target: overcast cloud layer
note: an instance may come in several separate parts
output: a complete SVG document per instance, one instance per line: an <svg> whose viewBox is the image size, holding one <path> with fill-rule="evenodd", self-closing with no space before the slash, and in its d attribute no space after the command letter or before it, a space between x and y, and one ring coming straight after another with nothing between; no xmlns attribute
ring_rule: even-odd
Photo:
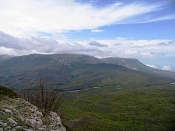
<svg viewBox="0 0 175 131"><path fill-rule="evenodd" d="M45 54L60 53L74 53L92 55L100 58L107 57L119 57L136 58L144 61L149 66L155 68L159 68L167 70L175 70L175 64L170 60L175 59L175 37L173 29L168 25L174 25L171 23L175 22L175 11L172 6L173 0L161 0L157 2L155 1L144 0L140 1L134 0L129 2L122 0L113 0L113 4L111 1L97 0L90 1L82 0L7 0L0 0L0 54L2 55L6 54L11 55L23 55L35 53ZM148 39L144 38L143 36L148 36Z"/></svg>
<svg viewBox="0 0 175 131"><path fill-rule="evenodd" d="M75 43L65 42L59 42L59 41L47 38L34 37L28 38L20 38L9 35L2 32L0 32L0 54L18 55L22 55L35 53L39 53L43 54L48 53L80 53L92 55L102 58L103 57L114 57L112 56L122 57L143 58L143 57L147 58L162 57L175 57L175 40L137 40L122 38L116 38L115 40L111 40L81 41Z"/></svg>

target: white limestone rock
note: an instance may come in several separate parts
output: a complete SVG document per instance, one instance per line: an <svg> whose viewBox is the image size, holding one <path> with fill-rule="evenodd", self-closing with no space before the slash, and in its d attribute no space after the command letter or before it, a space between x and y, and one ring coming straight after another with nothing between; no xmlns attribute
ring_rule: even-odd
<svg viewBox="0 0 175 131"><path fill-rule="evenodd" d="M17 122L11 118L8 118L8 121L14 126L18 125L17 124Z"/></svg>
<svg viewBox="0 0 175 131"><path fill-rule="evenodd" d="M64 128L61 122L60 116L58 116L58 114L54 112L49 112L43 116L42 112L35 106L24 100L20 98L12 99L9 98L9 102L5 103L2 102L4 101L0 101L0 113L5 116L9 116L10 117L6 119L8 120L1 120L0 118L0 131L2 130L3 131L5 130L14 131L21 129L27 131L66 131L66 128Z"/></svg>

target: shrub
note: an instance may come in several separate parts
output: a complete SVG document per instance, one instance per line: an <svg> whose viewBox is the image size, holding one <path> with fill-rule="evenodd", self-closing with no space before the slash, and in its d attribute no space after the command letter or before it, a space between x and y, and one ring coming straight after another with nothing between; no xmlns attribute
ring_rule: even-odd
<svg viewBox="0 0 175 131"><path fill-rule="evenodd" d="M60 110L60 106L62 102L62 98L59 94L55 89L55 88L52 87L47 84L47 80L42 77L41 76L40 74L39 76L39 80L38 84L35 89L32 89L32 85L33 84L29 83L26 85L26 89L23 91L23 95L25 99L38 107L45 110L59 112Z"/></svg>

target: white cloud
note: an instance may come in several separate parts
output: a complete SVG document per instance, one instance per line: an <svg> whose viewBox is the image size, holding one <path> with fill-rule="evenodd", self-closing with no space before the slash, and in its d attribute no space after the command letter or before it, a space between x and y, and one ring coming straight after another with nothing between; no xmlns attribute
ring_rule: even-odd
<svg viewBox="0 0 175 131"><path fill-rule="evenodd" d="M171 70L170 66L166 65L165 64L162 68L162 70Z"/></svg>
<svg viewBox="0 0 175 131"><path fill-rule="evenodd" d="M148 20L139 22L137 23L145 23L158 21L165 20L175 19L175 15L174 14L170 14L172 15L164 16L160 17Z"/></svg>
<svg viewBox="0 0 175 131"><path fill-rule="evenodd" d="M146 57L150 57L150 58L155 56L155 53L151 52L144 52L139 54L143 55L142 56Z"/></svg>
<svg viewBox="0 0 175 131"><path fill-rule="evenodd" d="M131 17L134 17L142 14L151 12L159 9L160 5L150 5L135 3L127 5L120 4L116 3L112 5L101 8L96 8L89 3L83 4L76 2L73 0L43 0L5 0L1 1L0 8L0 30L12 35L19 36L32 36L37 34L37 32L58 33L70 30L78 30L89 29L93 32L98 32L102 30L93 30L103 26L115 24Z"/></svg>
<svg viewBox="0 0 175 131"><path fill-rule="evenodd" d="M0 45L0 54L17 55L23 55L37 53L43 54L60 53L75 53L87 54L92 55L94 52L94 54L98 54L98 53L102 54L103 50L99 50L98 48L94 47L87 47L82 44L78 43L59 42L55 40L51 39L42 38L38 37L22 38L14 37L10 35L0 32L0 40L1 38Z"/></svg>
<svg viewBox="0 0 175 131"><path fill-rule="evenodd" d="M79 41L75 42L59 41L47 38L35 37L23 38L15 37L11 35L0 32L0 50L1 54L17 55L21 55L35 53L49 53L47 54L54 53L78 53L96 56L99 57L108 57L110 56L115 57L136 58L150 58L163 57L161 58L168 57L175 57L175 41L171 40L138 40L122 38L118 38L113 40L104 40L106 39L97 40L95 39L87 41ZM164 43L160 45L160 43Z"/></svg>
<svg viewBox="0 0 175 131"><path fill-rule="evenodd" d="M148 64L145 64L150 67L155 68L157 69L158 68L154 65Z"/></svg>
<svg viewBox="0 0 175 131"><path fill-rule="evenodd" d="M104 32L104 30L99 30L95 29L97 30L91 30L91 32L96 33L100 32Z"/></svg>

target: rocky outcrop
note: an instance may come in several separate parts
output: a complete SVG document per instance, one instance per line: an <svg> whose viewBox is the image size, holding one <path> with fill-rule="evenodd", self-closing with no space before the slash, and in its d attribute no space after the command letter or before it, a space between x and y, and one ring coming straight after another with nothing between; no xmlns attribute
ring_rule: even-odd
<svg viewBox="0 0 175 131"><path fill-rule="evenodd" d="M48 112L39 110L37 107L24 100L20 98L13 98L15 99L9 98L5 98L2 100L0 100L0 131L43 131L66 131L65 127L62 125L60 117L57 113L53 112Z"/></svg>

